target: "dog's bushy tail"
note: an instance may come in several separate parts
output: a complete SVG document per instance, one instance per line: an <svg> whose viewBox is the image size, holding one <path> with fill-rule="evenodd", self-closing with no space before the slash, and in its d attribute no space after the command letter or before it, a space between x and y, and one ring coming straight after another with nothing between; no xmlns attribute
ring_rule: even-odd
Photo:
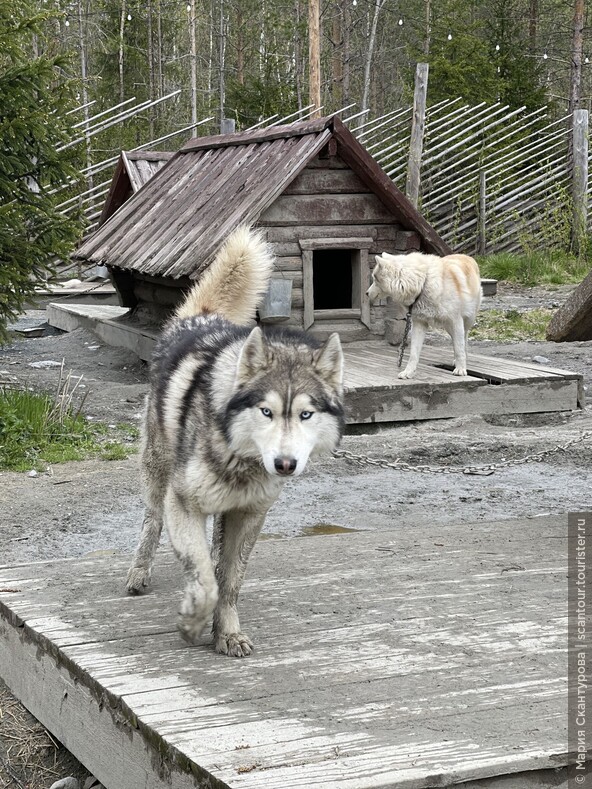
<svg viewBox="0 0 592 789"><path fill-rule="evenodd" d="M217 254L213 262L190 291L185 300L176 311L176 318L185 318L203 314L218 314L235 324L248 324L255 316L255 310L261 298L267 290L273 267L273 257L261 233L253 230L245 225L240 225L228 238Z"/></svg>

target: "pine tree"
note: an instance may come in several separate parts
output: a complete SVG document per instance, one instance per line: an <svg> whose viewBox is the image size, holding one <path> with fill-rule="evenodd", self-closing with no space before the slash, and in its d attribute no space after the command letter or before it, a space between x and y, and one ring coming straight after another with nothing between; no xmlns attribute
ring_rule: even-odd
<svg viewBox="0 0 592 789"><path fill-rule="evenodd" d="M47 277L56 258L67 256L71 250L78 231L76 223L64 217L56 208L60 198L54 189L76 173L70 162L71 152L58 150L66 138L62 117L70 101L70 83L64 72L65 63L62 58L33 54L42 51L45 43L43 29L49 18L49 14L36 14L30 0L0 0L0 338L5 337L6 320L14 318L34 289L36 282Z"/></svg>

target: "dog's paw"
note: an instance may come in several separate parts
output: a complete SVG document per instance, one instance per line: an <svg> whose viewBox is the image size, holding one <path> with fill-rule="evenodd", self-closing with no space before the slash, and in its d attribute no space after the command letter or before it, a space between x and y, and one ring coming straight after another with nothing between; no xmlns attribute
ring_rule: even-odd
<svg viewBox="0 0 592 789"><path fill-rule="evenodd" d="M215 635L215 649L217 653L223 654L236 657L244 657L250 655L253 650L253 643L244 633L226 633Z"/></svg>
<svg viewBox="0 0 592 789"><path fill-rule="evenodd" d="M198 643L203 632L207 622L207 618L196 617L181 613L178 619L177 626L180 633L184 640L191 644L195 644Z"/></svg>
<svg viewBox="0 0 592 789"><path fill-rule="evenodd" d="M410 370L406 369L399 373L398 378L401 379L410 379L414 377L415 375L415 370Z"/></svg>
<svg viewBox="0 0 592 789"><path fill-rule="evenodd" d="M459 367L455 367L453 370L452 374L458 376L467 376L467 371L465 368Z"/></svg>
<svg viewBox="0 0 592 789"><path fill-rule="evenodd" d="M138 595L143 593L148 589L150 582L150 570L140 567L132 566L128 572L126 583L126 590L129 595Z"/></svg>

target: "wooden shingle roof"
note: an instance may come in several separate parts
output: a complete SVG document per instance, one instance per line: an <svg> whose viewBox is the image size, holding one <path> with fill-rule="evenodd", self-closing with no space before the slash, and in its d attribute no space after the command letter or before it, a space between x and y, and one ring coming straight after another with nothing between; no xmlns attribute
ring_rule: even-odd
<svg viewBox="0 0 592 789"><path fill-rule="evenodd" d="M334 153L339 155L406 227L418 231L426 251L448 254L450 249L337 117L333 117L259 130L192 139L75 252L75 258L155 276L178 278L185 276L196 278L210 262L230 231L241 223L254 223L319 152L330 142Z"/></svg>
<svg viewBox="0 0 592 789"><path fill-rule="evenodd" d="M99 221L100 226L125 202L146 183L174 156L174 152L150 151L121 151Z"/></svg>

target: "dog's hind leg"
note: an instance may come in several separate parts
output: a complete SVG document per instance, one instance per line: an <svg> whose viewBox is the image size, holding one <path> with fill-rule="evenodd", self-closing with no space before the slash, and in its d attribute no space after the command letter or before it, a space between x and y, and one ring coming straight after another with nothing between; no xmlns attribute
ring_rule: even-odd
<svg viewBox="0 0 592 789"><path fill-rule="evenodd" d="M127 574L126 588L128 593L134 595L144 592L149 585L155 553L158 547L163 525L163 503L167 482L167 474L161 456L156 452L148 441L144 448L142 461L146 503L146 508L139 542L137 546L132 564Z"/></svg>
<svg viewBox="0 0 592 789"><path fill-rule="evenodd" d="M148 408L144 430L144 444L142 450L142 476L146 506L140 539L134 555L134 559L127 575L126 587L128 594L141 594L149 586L152 566L162 531L163 517L162 509L168 481L167 462L165 453L161 451L164 441L158 430L157 422L152 417Z"/></svg>
<svg viewBox="0 0 592 789"><path fill-rule="evenodd" d="M266 512L257 512L231 511L216 517L214 530L213 555L216 562L216 576L219 592L219 601L214 613L213 626L215 648L217 652L238 657L249 655L254 647L251 640L241 631L237 608L238 597L243 580L249 556L264 523Z"/></svg>
<svg viewBox="0 0 592 789"><path fill-rule="evenodd" d="M158 503L152 506L148 505L145 512L140 539L134 555L133 561L127 575L126 588L128 594L136 595L144 592L149 585L154 557L159 544L163 523L162 504Z"/></svg>
<svg viewBox="0 0 592 789"><path fill-rule="evenodd" d="M453 375L462 376L467 376L466 365L467 367L466 350L468 330L462 317L458 316L448 330L453 343L454 359L455 366L453 370Z"/></svg>
<svg viewBox="0 0 592 789"><path fill-rule="evenodd" d="M164 519L173 548L182 566L185 579L185 591L179 612L178 628L185 639L193 643L197 641L216 605L218 598L217 585L211 560L205 531L206 523L206 516L198 512L190 511L185 502L174 490L170 489L165 498Z"/></svg>

